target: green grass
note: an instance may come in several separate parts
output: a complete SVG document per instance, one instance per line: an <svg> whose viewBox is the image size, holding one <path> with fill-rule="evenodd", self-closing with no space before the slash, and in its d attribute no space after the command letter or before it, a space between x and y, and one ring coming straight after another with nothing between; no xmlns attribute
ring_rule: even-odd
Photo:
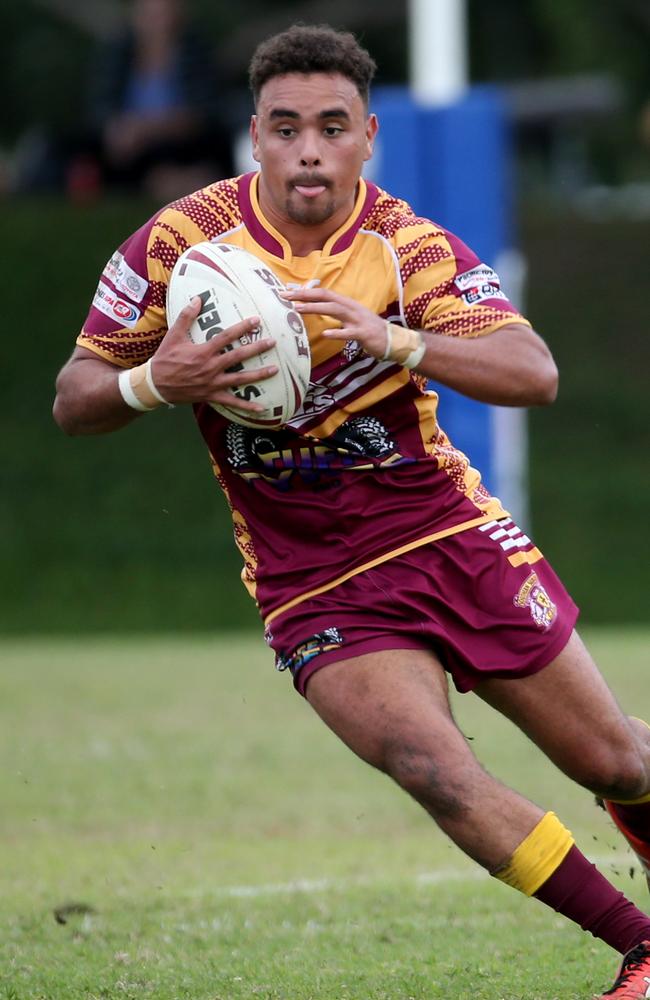
<svg viewBox="0 0 650 1000"><path fill-rule="evenodd" d="M451 997L484 1000L583 1000L611 983L617 959L609 950L540 905L487 878L450 845L412 801L340 745L292 690L288 676L277 675L261 639L206 637L3 641L0 654L0 1000L123 1000L129 998L212 1000L426 1000ZM639 878L629 878L630 856L590 797L559 775L516 731L470 696L454 699L459 722L488 768L564 818L591 859L605 858L603 869L643 907L648 902ZM647 631L592 632L587 638L626 708L650 716L644 657ZM85 908L57 924L53 912L70 903Z"/></svg>

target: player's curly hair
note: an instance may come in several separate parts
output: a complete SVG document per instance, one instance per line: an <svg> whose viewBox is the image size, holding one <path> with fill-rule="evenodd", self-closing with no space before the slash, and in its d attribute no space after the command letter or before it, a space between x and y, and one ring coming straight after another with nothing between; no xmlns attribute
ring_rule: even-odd
<svg viewBox="0 0 650 1000"><path fill-rule="evenodd" d="M271 78L289 73L339 73L349 79L355 84L367 108L369 97L369 89L377 64L351 33L338 31L327 25L313 25L295 24L290 28L263 41L257 48L252 58L249 69L249 81L256 105L262 87Z"/></svg>

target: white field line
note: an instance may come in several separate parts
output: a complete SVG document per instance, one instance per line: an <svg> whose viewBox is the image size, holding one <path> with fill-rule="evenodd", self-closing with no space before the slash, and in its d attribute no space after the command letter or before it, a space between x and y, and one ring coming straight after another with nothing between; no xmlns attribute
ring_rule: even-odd
<svg viewBox="0 0 650 1000"><path fill-rule="evenodd" d="M490 879L488 873L477 865L475 868L442 868L405 877L385 880L378 877L367 876L340 878L298 879L285 882L273 883L216 887L207 891L198 889L190 890L182 895L193 897L217 896L231 898L253 898L267 896L300 893L311 895L333 891L344 891L349 888L409 883L416 887L456 882L470 882ZM617 874L626 874L632 865L639 869L632 854L628 857L622 853L626 849L622 844L622 851L606 855L591 857L590 860L607 876L607 868L614 868Z"/></svg>

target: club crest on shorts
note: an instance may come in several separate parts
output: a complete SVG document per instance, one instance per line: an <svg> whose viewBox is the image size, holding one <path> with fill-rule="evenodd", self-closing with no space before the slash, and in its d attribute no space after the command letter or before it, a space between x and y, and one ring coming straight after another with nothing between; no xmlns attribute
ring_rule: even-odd
<svg viewBox="0 0 650 1000"><path fill-rule="evenodd" d="M537 574L533 572L529 576L519 590L513 601L514 605L521 608L528 607L533 620L538 627L546 629L550 628L556 619L557 615L557 607L551 600L546 590L540 582Z"/></svg>

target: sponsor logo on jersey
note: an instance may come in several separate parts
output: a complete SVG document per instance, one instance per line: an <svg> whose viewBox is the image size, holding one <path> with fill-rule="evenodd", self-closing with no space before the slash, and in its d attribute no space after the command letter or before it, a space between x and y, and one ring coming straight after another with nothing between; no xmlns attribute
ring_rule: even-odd
<svg viewBox="0 0 650 1000"><path fill-rule="evenodd" d="M454 285L460 293L460 298L470 307L480 302L491 299L507 299L506 295L501 291L499 277L493 269L485 264L481 264L462 274L455 276Z"/></svg>
<svg viewBox="0 0 650 1000"><path fill-rule="evenodd" d="M539 628L547 629L551 627L557 618L557 606L553 603L544 587L540 582L537 574L532 572L526 580L515 597L513 602L516 607L529 609L532 619Z"/></svg>
<svg viewBox="0 0 650 1000"><path fill-rule="evenodd" d="M355 340L349 340L344 345L342 352L347 362L352 362L362 355L362 346Z"/></svg>
<svg viewBox="0 0 650 1000"><path fill-rule="evenodd" d="M462 292L487 284L500 288L500 281L496 272L490 267L484 264L480 264L470 270L456 276L454 282L457 289Z"/></svg>
<svg viewBox="0 0 650 1000"><path fill-rule="evenodd" d="M136 303L141 303L150 283L133 270L125 260L122 252L116 251L107 263L102 276L106 278L114 285L116 290L131 299Z"/></svg>
<svg viewBox="0 0 650 1000"><path fill-rule="evenodd" d="M367 414L347 420L328 437L320 440L297 439L284 430L272 431L250 429L233 422L228 423L225 435L227 459L232 470L246 480L262 479L283 491L289 490L297 479L324 487L326 478L336 478L342 469L350 471L412 463L416 459L403 457L397 449L397 444L381 421Z"/></svg>
<svg viewBox="0 0 650 1000"><path fill-rule="evenodd" d="M118 295L104 282L100 281L92 303L93 307L105 315L117 321L123 326L129 328L133 327L141 315L141 311Z"/></svg>
<svg viewBox="0 0 650 1000"><path fill-rule="evenodd" d="M460 295L462 299L469 307L483 301L490 299L508 299L504 292L494 286L489 284L485 284L477 288L474 288Z"/></svg>

